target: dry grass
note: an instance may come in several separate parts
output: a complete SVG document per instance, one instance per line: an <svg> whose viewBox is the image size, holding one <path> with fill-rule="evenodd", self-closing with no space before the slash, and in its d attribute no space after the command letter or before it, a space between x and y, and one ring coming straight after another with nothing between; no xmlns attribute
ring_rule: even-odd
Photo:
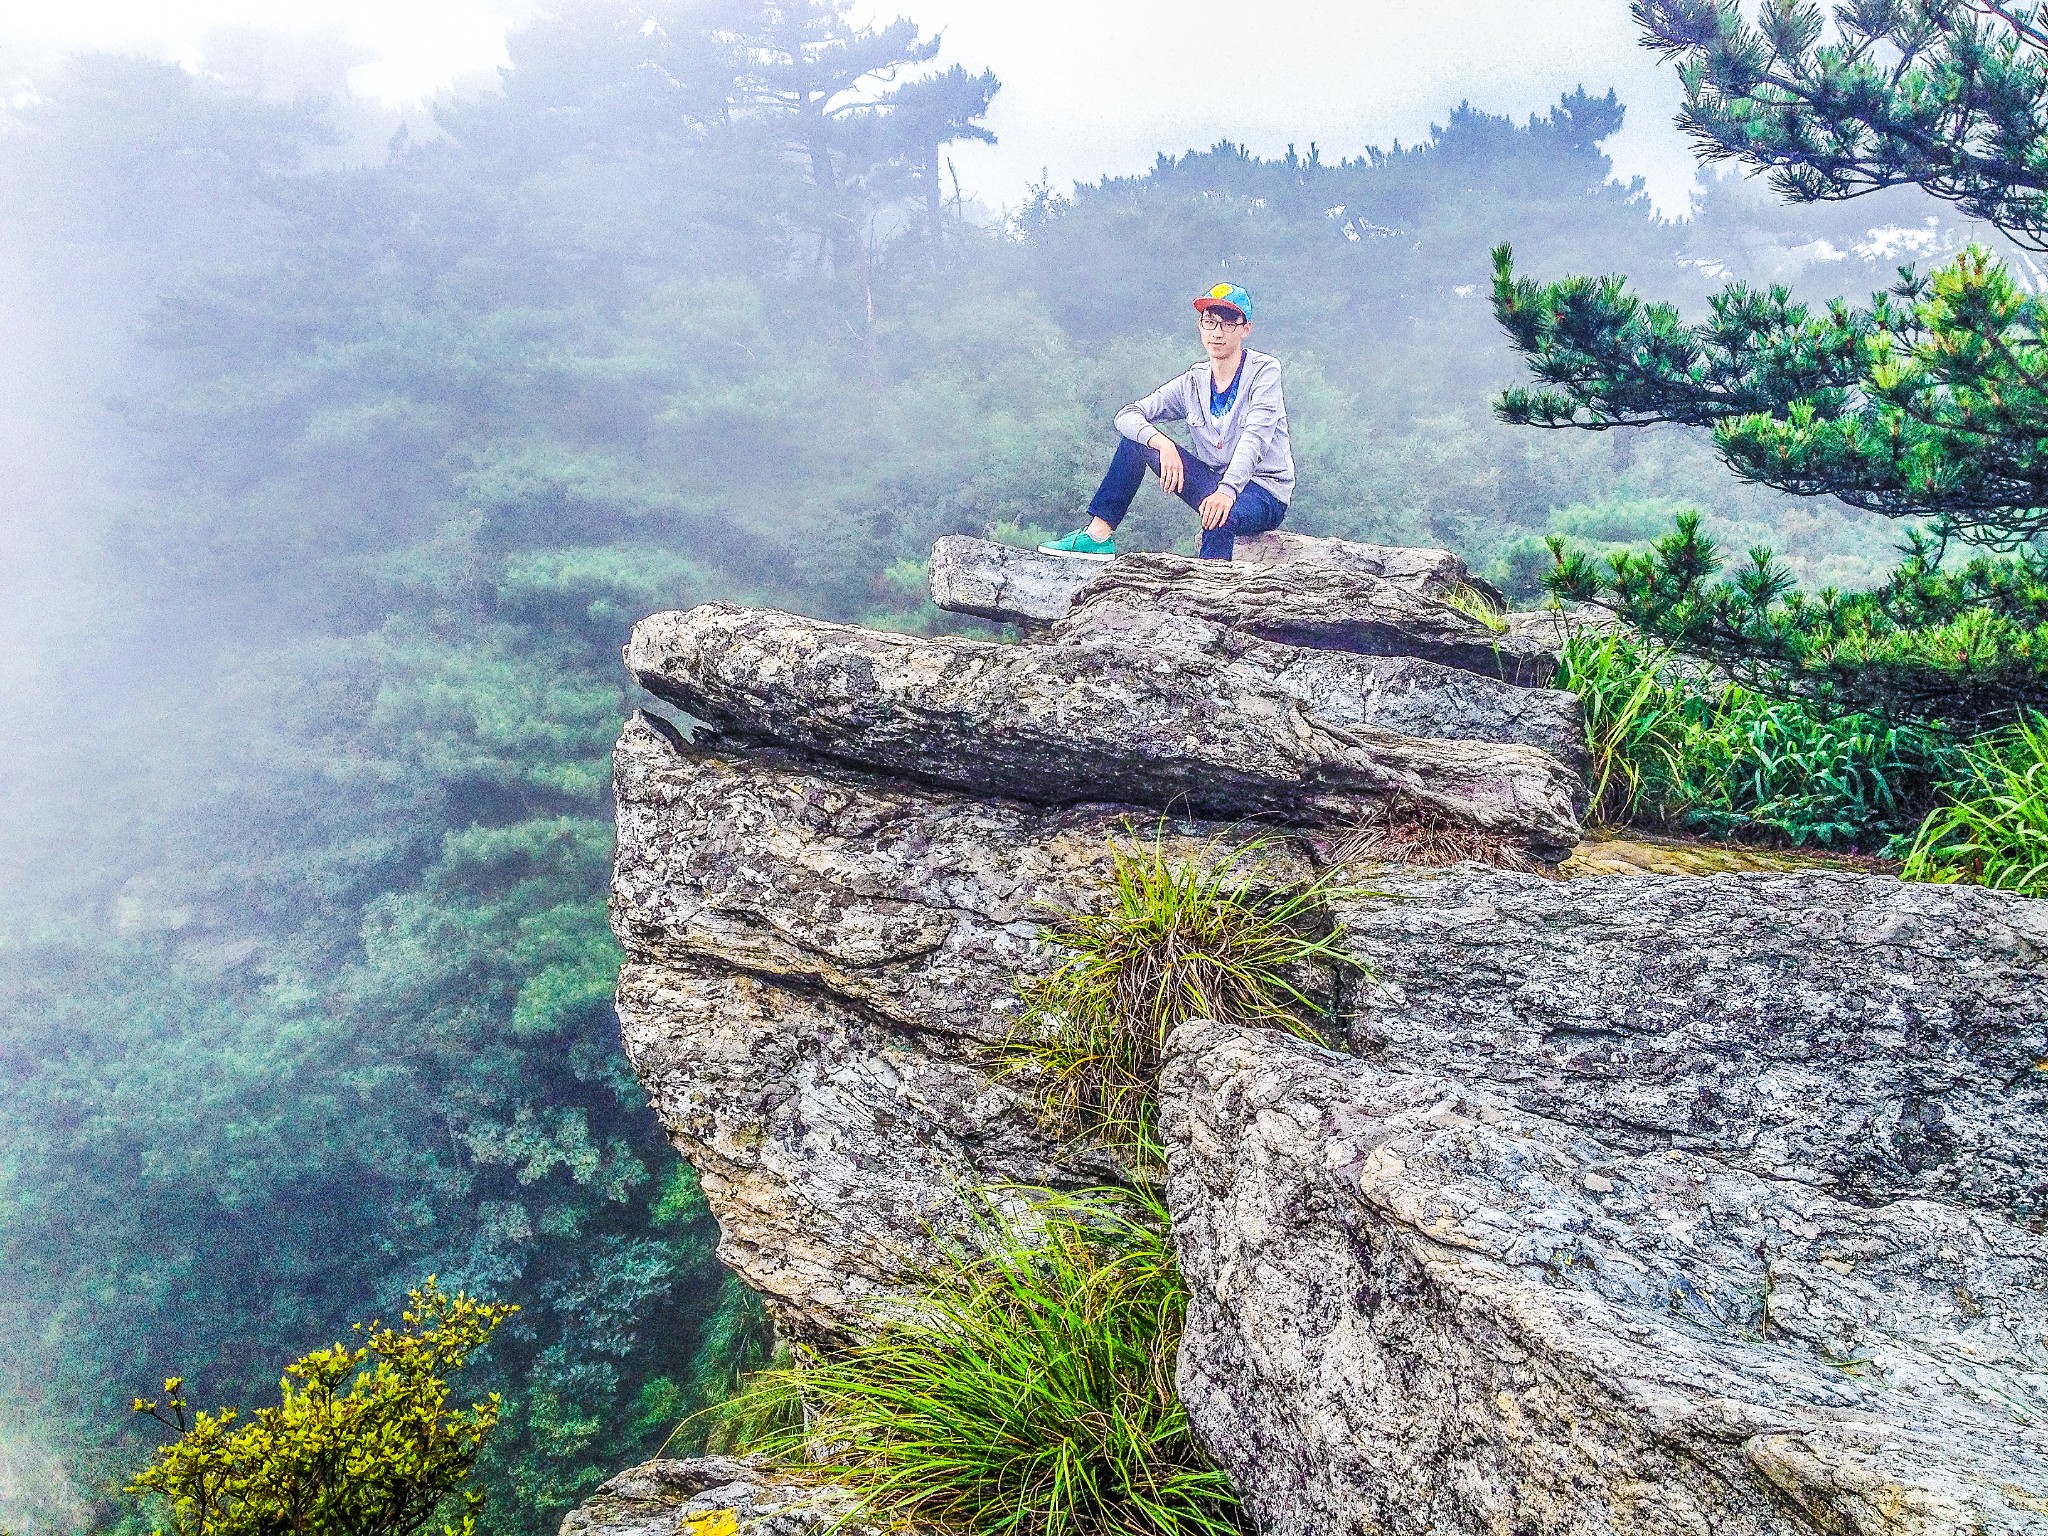
<svg viewBox="0 0 2048 1536"><path fill-rule="evenodd" d="M1458 612L1478 622L1496 634L1507 632L1509 624L1504 614L1487 595L1469 584L1461 582L1439 596L1438 600Z"/></svg>
<svg viewBox="0 0 2048 1536"><path fill-rule="evenodd" d="M1332 863L1370 862L1432 868L1474 861L1500 868L1537 873L1550 873L1550 867L1531 856L1522 843L1397 796L1374 818L1328 841L1327 856Z"/></svg>

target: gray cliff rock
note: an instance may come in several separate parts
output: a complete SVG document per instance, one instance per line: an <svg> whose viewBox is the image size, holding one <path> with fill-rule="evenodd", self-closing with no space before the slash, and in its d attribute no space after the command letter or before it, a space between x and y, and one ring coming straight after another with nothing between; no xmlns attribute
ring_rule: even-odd
<svg viewBox="0 0 2048 1536"><path fill-rule="evenodd" d="M1327 725L1364 727L1426 738L1519 743L1544 749L1583 777L1589 768L1578 696L1561 690L1526 687L1414 657L1372 655L1280 645L1209 620L1143 608L1118 606L1090 609L1063 622L1057 631L1060 642L1079 645L1104 640L1148 651L1179 651L1218 656L1256 680L1257 686L1298 700L1313 718Z"/></svg>
<svg viewBox="0 0 2048 1536"><path fill-rule="evenodd" d="M1555 1536L1964 1536L2048 1529L2048 1247L2038 1235L1986 1214L1922 1199L1865 1207L1690 1150L1627 1151L1580 1130L1563 1095L1538 1113L1466 1078L1336 1055L1280 1035L1199 1021L1175 1031L1160 1088L1176 1246L1192 1294L1177 1380L1193 1426L1248 1499L1266 1536L1324 1536L1334 1532Z"/></svg>
<svg viewBox="0 0 2048 1536"><path fill-rule="evenodd" d="M693 749L642 715L628 724L614 756L619 835L611 922L626 955L617 1000L626 1051L672 1141L698 1171L721 1230L720 1257L800 1334L853 1333L973 1215L972 1191L999 1185L1086 1187L1116 1176L1114 1165L1055 1144L992 1053L1017 1021L1019 987L1052 963L1037 936L1044 916L1096 902L1108 878L1111 843L1163 838L1168 856L1194 857L1225 830L1203 825L1161 827L1157 814L1100 805L1058 809L979 801L786 756Z"/></svg>
<svg viewBox="0 0 2048 1536"><path fill-rule="evenodd" d="M1618 877L1566 883L1470 867L1377 879L1396 899L1339 904L1354 947L1377 973L1350 998L1353 1050L1400 1067L1481 1081L1532 1110L1566 1104L1573 1122L1614 1145L1647 1155L1670 1147L1714 1155L1765 1177L1799 1180L1862 1204L1924 1194L2011 1216L2048 1217L2048 963L2048 903L1980 888L1904 884L1886 877L1833 873Z"/></svg>
<svg viewBox="0 0 2048 1536"><path fill-rule="evenodd" d="M1079 589L1106 569L1106 563L1041 554L1036 551L954 534L935 541L929 560L930 599L939 608L991 620L1044 626L1064 616Z"/></svg>
<svg viewBox="0 0 2048 1536"><path fill-rule="evenodd" d="M1215 622L1248 635L1286 645L1378 655L1415 656L1527 687L1548 684L1556 667L1555 645L1510 626L1500 632L1435 598L1365 572L1309 561L1271 566L1133 554L1114 560L1103 574L1082 589L1054 633L1057 639L1091 614L1111 607L1177 614Z"/></svg>
<svg viewBox="0 0 2048 1536"><path fill-rule="evenodd" d="M873 1527L861 1522L846 1523L854 1500L846 1491L802 1483L746 1457L708 1456L686 1460L658 1459L621 1472L602 1484L587 1501L563 1517L558 1536L829 1536L878 1536Z"/></svg>
<svg viewBox="0 0 2048 1536"><path fill-rule="evenodd" d="M1320 564L1373 576L1430 597L1439 597L1463 587L1479 593L1499 609L1507 606L1499 590L1473 575L1463 560L1449 550L1377 545L1336 538L1305 535L1282 530L1237 538L1232 563L1251 565Z"/></svg>
<svg viewBox="0 0 2048 1536"><path fill-rule="evenodd" d="M1611 611L1588 602L1569 605L1503 613L1501 620L1518 639L1556 655L1573 636L1583 633L1602 635L1620 630L1624 627Z"/></svg>
<svg viewBox="0 0 2048 1536"><path fill-rule="evenodd" d="M1062 618L1081 589L1108 569L1108 563L1045 555L1033 550L960 535L948 535L935 542L929 561L930 595L938 608L997 621L1044 627ZM1240 565L1316 564L1370 576L1426 597L1438 597L1463 586L1479 592L1497 607L1506 607L1497 590L1472 576L1462 560L1447 550L1399 548L1278 531L1239 538L1233 562ZM1198 562L1182 557L1160 556L1190 567Z"/></svg>
<svg viewBox="0 0 2048 1536"><path fill-rule="evenodd" d="M626 665L643 686L718 729L953 788L1053 805L1114 800L1220 817L1256 816L1297 823L1337 825L1367 821L1398 797L1526 845L1540 858L1560 859L1577 840L1578 777L1546 752L1516 744L1428 740L1365 728L1330 726L1221 659L1181 652L1156 653L1100 642L1084 646L1013 646L892 634L718 603L644 619L632 632Z"/></svg>
<svg viewBox="0 0 2048 1536"><path fill-rule="evenodd" d="M695 1167L720 1230L719 1258L767 1301L779 1324L805 1338L861 1333L889 1314L906 1280L938 1256L935 1243L966 1231L974 1189L1017 1182L1064 1187L1093 1182L1043 1134L1023 1097L991 1079L992 1065L962 1043L902 1034L841 999L739 973L629 962L622 970L616 999L625 1048L671 1141Z"/></svg>
<svg viewBox="0 0 2048 1536"><path fill-rule="evenodd" d="M1176 1242L1193 1297L1178 1375L1195 1429L1244 1491L1266 1535L1938 1536L2048 1529L2048 902L1824 869L1554 880L1465 864L1442 871L1361 866L1331 911L1372 974L1303 978L1339 1008L1351 1055L1206 1022L1176 1032L1160 1091ZM619 837L611 920L625 954L617 1001L626 1048L670 1138L699 1171L728 1263L795 1334L826 1341L865 1334L907 1303L907 1285L995 1200L1117 1179L1112 1158L1053 1138L1000 1055L1030 982L1054 964L1045 919L1102 900L1114 848L1159 840L1178 859L1260 835L1287 880L1374 842L1360 823L1404 799L1555 857L1572 838L1578 718L1570 697L1365 644L1396 609L1402 639L1464 617L1374 572L1309 559L1241 568L1130 557L1093 576L1038 645L897 636L717 604L643 621L626 653L636 678L704 723L694 743L648 715L628 723L615 758ZM563 1536L698 1536L795 1536L838 1517L754 1467L713 1460L635 1468L566 1522ZM1276 639L1243 619L1279 591L1290 587Z"/></svg>

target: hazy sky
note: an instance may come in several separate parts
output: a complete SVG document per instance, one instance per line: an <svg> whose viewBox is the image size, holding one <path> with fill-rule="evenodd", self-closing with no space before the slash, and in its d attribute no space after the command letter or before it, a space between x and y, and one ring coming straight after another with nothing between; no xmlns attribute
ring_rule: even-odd
<svg viewBox="0 0 2048 1536"><path fill-rule="evenodd" d="M1398 138L1413 142L1457 100L1521 117L1575 86L1618 89L1630 109L1629 127L1609 147L1623 173L1645 175L1662 206L1682 208L1693 165L1670 120L1678 99L1673 73L1636 45L1624 0L1259 0L859 0L865 15L906 13L946 35L945 61L993 67L1005 83L993 119L1000 145L962 148L956 162L968 189L1010 205L1043 170L1056 184L1145 169L1156 150L1204 147L1225 136L1267 154L1316 141L1332 159ZM25 58L70 46L136 48L197 64L219 31L249 29L339 40L358 61L349 77L356 91L395 104L413 104L455 80L502 64L505 30L544 7L542 0L0 0L0 39Z"/></svg>

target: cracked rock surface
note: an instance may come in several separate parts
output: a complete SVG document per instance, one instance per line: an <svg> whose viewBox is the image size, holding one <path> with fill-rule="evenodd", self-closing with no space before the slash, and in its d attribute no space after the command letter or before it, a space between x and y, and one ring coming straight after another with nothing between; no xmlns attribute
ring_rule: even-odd
<svg viewBox="0 0 2048 1536"><path fill-rule="evenodd" d="M1695 1151L1621 1149L1558 1117L1465 1078L1337 1055L1278 1034L1197 1020L1174 1032L1160 1088L1176 1246L1192 1295L1177 1380L1196 1432L1231 1475L1268 1536L1330 1533L1755 1533L1857 1532L1860 1536L2040 1532L2048 1517L2048 1248L2038 1234L1984 1213L1923 1199L1862 1206Z"/></svg>
<svg viewBox="0 0 2048 1536"><path fill-rule="evenodd" d="M1179 651L1221 658L1263 690L1297 700L1314 720L1334 727L1358 726L1426 738L1519 743L1540 748L1569 766L1583 781L1589 766L1578 696L1561 690L1521 686L1414 656L1376 655L1275 644L1213 621L1141 607L1103 606L1084 610L1054 626L1051 638L1063 644L1086 644L1098 641L1156 652Z"/></svg>
<svg viewBox="0 0 2048 1536"><path fill-rule="evenodd" d="M643 715L630 722L614 754L619 836L611 922L627 955L616 998L626 1051L670 1138L696 1168L721 1229L720 1257L800 1335L858 1333L915 1270L974 1218L976 1191L1002 1186L1087 1187L1118 1175L1113 1163L1056 1144L994 1052L1017 1020L1021 985L1054 963L1038 936L1047 912L1093 904L1108 878L1112 844L1161 839L1169 857L1196 857L1227 829L1190 823L1161 829L1158 813L1106 805L1056 809L962 797L793 757L694 748Z"/></svg>
<svg viewBox="0 0 2048 1536"><path fill-rule="evenodd" d="M1460 556L1443 549L1375 545L1337 538L1310 536L1279 529L1262 534L1240 536L1235 542L1234 564L1275 565L1311 562L1370 575L1434 598L1463 587L1472 589L1500 608L1506 604L1498 589L1473 575Z"/></svg>
<svg viewBox="0 0 2048 1536"><path fill-rule="evenodd" d="M1076 593L1105 568L1106 562L1070 559L966 536L950 535L935 541L928 564L931 600L938 608L996 621L1035 626L1049 625L1065 615Z"/></svg>
<svg viewBox="0 0 2048 1536"><path fill-rule="evenodd" d="M1223 818L1253 816L1311 825L1365 822L1398 797L1523 843L1554 863L1578 840L1579 778L1551 754L1521 744L1427 739L1324 722L1219 658L1112 645L1016 646L878 632L775 612L713 603L640 621L627 648L627 666L643 687L723 731L967 792L1055 805L1094 802L1134 803Z"/></svg>
<svg viewBox="0 0 2048 1536"><path fill-rule="evenodd" d="M979 538L951 534L935 541L928 564L931 599L941 609L1032 628L1050 625L1065 616L1079 591L1108 568L1110 562L1065 558ZM1475 590L1497 607L1506 607L1499 591L1473 576L1460 557L1447 550L1381 546L1280 531L1239 537L1232 563L1242 566L1312 563L1371 576L1430 598L1463 588ZM1163 557L1192 567L1196 562L1179 557Z"/></svg>
<svg viewBox="0 0 2048 1536"><path fill-rule="evenodd" d="M1342 1053L1208 1022L1177 1031L1161 1091L1176 1242L1193 1297L1178 1376L1193 1422L1270 1533L1473 1536L1942 1536L2048 1530L2048 902L1756 858L1740 873L1547 878L1486 867L1342 869L1330 913L1371 973L1304 978L1337 1008ZM1469 845L1554 860L1576 837L1576 701L1442 656L1493 631L1429 597L1438 552L1365 551L1260 567L1131 557L1091 572L1027 646L893 635L716 603L643 621L626 656L635 677L702 723L693 736L648 714L629 721L615 755L619 840L612 896L624 1046L669 1136L700 1173L728 1263L793 1334L825 1343L865 1334L909 1303L909 1284L994 1201L1119 1179L1114 1161L1051 1136L1003 1052L1030 984L1058 961L1043 930L1050 914L1100 904L1117 846L1191 860L1259 836L1282 881L1324 871L1361 848L1416 848L1358 823L1408 802L1503 835ZM724 1536L809 1532L807 1508L757 1468L659 1462L614 1480L564 1536L701 1536L701 1514Z"/></svg>
<svg viewBox="0 0 2048 1536"><path fill-rule="evenodd" d="M1393 898L1339 903L1353 946L1375 969L1350 997L1351 1048L1371 1059L1483 1082L1531 1109L1548 1109L1620 1148L1707 1152L1767 1177L1795 1179L1861 1204L1923 1194L2023 1220L2048 1217L2048 901L1977 888L1906 884L1887 877L1831 872L1552 880L1464 866L1379 880Z"/></svg>
<svg viewBox="0 0 2048 1536"><path fill-rule="evenodd" d="M1257 638L1304 648L1419 657L1523 686L1547 685L1556 667L1555 645L1512 626L1499 631L1430 595L1379 576L1323 562L1254 565L1222 561L1190 561L1171 556L1133 555L1120 557L1079 592L1068 611L1068 623L1103 608L1134 608L1208 620Z"/></svg>

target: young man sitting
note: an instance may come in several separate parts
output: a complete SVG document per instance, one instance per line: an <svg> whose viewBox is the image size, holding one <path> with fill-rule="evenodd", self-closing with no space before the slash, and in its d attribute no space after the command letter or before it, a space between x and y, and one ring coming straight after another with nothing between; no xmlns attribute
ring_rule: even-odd
<svg viewBox="0 0 2048 1536"><path fill-rule="evenodd" d="M1230 560L1236 535L1268 531L1281 523L1293 494L1294 474L1278 361L1244 346L1252 328L1252 299L1242 287L1220 283L1194 302L1206 359L1118 413L1114 422L1123 439L1089 507L1090 524L1038 548L1048 554L1104 560L1115 556L1114 531L1128 511L1149 467L1164 488L1201 514L1200 556ZM1193 452L1184 451L1155 425L1164 421L1186 421Z"/></svg>

